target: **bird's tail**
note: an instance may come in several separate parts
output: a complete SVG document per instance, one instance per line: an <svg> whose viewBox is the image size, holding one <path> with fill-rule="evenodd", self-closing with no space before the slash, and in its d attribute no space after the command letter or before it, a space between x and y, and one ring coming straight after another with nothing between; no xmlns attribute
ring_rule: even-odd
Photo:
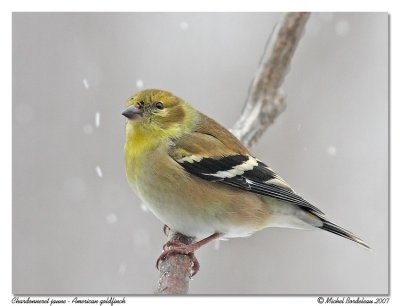
<svg viewBox="0 0 400 306"><path fill-rule="evenodd" d="M356 236L356 235L345 229L327 220L321 218L323 223L320 227L322 229L353 241L364 247L370 250L370 246L360 238Z"/></svg>
<svg viewBox="0 0 400 306"><path fill-rule="evenodd" d="M322 212L308 208L300 207L291 203L287 203L280 201L269 201L269 208L272 213L268 225L270 227L281 227L301 229L312 229L319 228L335 234L353 241L366 248L370 249L370 246L360 238L354 234L328 220Z"/></svg>

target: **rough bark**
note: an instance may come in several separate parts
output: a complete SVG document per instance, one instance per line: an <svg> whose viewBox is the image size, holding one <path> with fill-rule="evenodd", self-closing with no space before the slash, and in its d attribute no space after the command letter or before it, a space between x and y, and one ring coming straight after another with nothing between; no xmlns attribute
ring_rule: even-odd
<svg viewBox="0 0 400 306"><path fill-rule="evenodd" d="M160 267L160 276L157 287L156 292L160 294L187 294L189 289L189 284L191 272L192 262L191 258L189 256L180 254L175 254L169 256L164 260L160 262L159 269ZM168 241L175 242L181 242L186 244L190 244L194 242L194 238L185 236L177 232L169 231L168 236Z"/></svg>

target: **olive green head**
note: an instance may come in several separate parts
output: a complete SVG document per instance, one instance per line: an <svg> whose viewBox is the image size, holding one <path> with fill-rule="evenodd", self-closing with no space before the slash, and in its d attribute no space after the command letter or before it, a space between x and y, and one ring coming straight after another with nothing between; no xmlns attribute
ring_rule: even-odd
<svg viewBox="0 0 400 306"><path fill-rule="evenodd" d="M180 134L179 131L187 130L188 126L196 122L196 111L187 103L185 101L169 92L155 89L147 89L139 92L132 96L126 103L127 107L122 114L127 118L127 124L139 126L143 129L162 134L174 136Z"/></svg>

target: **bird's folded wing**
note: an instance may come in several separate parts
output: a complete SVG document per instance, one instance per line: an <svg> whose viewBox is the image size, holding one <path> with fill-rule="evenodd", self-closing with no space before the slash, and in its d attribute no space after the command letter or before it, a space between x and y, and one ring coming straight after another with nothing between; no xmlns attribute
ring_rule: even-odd
<svg viewBox="0 0 400 306"><path fill-rule="evenodd" d="M186 135L175 142L171 147L169 153L171 157L189 173L208 181L229 185L243 190L285 201L301 206L307 210L311 211L318 214L323 214L319 209L312 205L294 192L289 185L270 168L266 164L251 156L245 148L241 146L235 150L227 146L212 135L194 132Z"/></svg>

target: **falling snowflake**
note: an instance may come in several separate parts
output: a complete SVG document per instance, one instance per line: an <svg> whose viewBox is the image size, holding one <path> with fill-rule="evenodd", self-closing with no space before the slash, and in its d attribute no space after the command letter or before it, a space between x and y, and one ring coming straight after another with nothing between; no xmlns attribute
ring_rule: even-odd
<svg viewBox="0 0 400 306"><path fill-rule="evenodd" d="M97 175L101 178L103 177L103 174L101 169L100 166L96 166L96 169L95 167Z"/></svg>
<svg viewBox="0 0 400 306"><path fill-rule="evenodd" d="M90 86L88 81L85 77L83 80L83 84L86 89L89 89Z"/></svg>
<svg viewBox="0 0 400 306"><path fill-rule="evenodd" d="M337 150L335 146L332 145L327 148L327 153L332 156L335 156L337 154Z"/></svg>
<svg viewBox="0 0 400 306"><path fill-rule="evenodd" d="M112 213L110 213L106 216L106 220L109 224L113 224L116 223L118 219L116 215Z"/></svg>
<svg viewBox="0 0 400 306"><path fill-rule="evenodd" d="M141 203L140 206L142 211L147 213L148 212L148 208L147 207L144 203Z"/></svg>
<svg viewBox="0 0 400 306"><path fill-rule="evenodd" d="M96 112L95 117L95 126L98 127L100 126L100 112Z"/></svg>
<svg viewBox="0 0 400 306"><path fill-rule="evenodd" d="M139 78L136 82L136 87L140 89L143 88L144 84L144 82L140 79Z"/></svg>
<svg viewBox="0 0 400 306"><path fill-rule="evenodd" d="M179 25L182 30L184 30L188 29L189 25L186 21L181 21Z"/></svg>

